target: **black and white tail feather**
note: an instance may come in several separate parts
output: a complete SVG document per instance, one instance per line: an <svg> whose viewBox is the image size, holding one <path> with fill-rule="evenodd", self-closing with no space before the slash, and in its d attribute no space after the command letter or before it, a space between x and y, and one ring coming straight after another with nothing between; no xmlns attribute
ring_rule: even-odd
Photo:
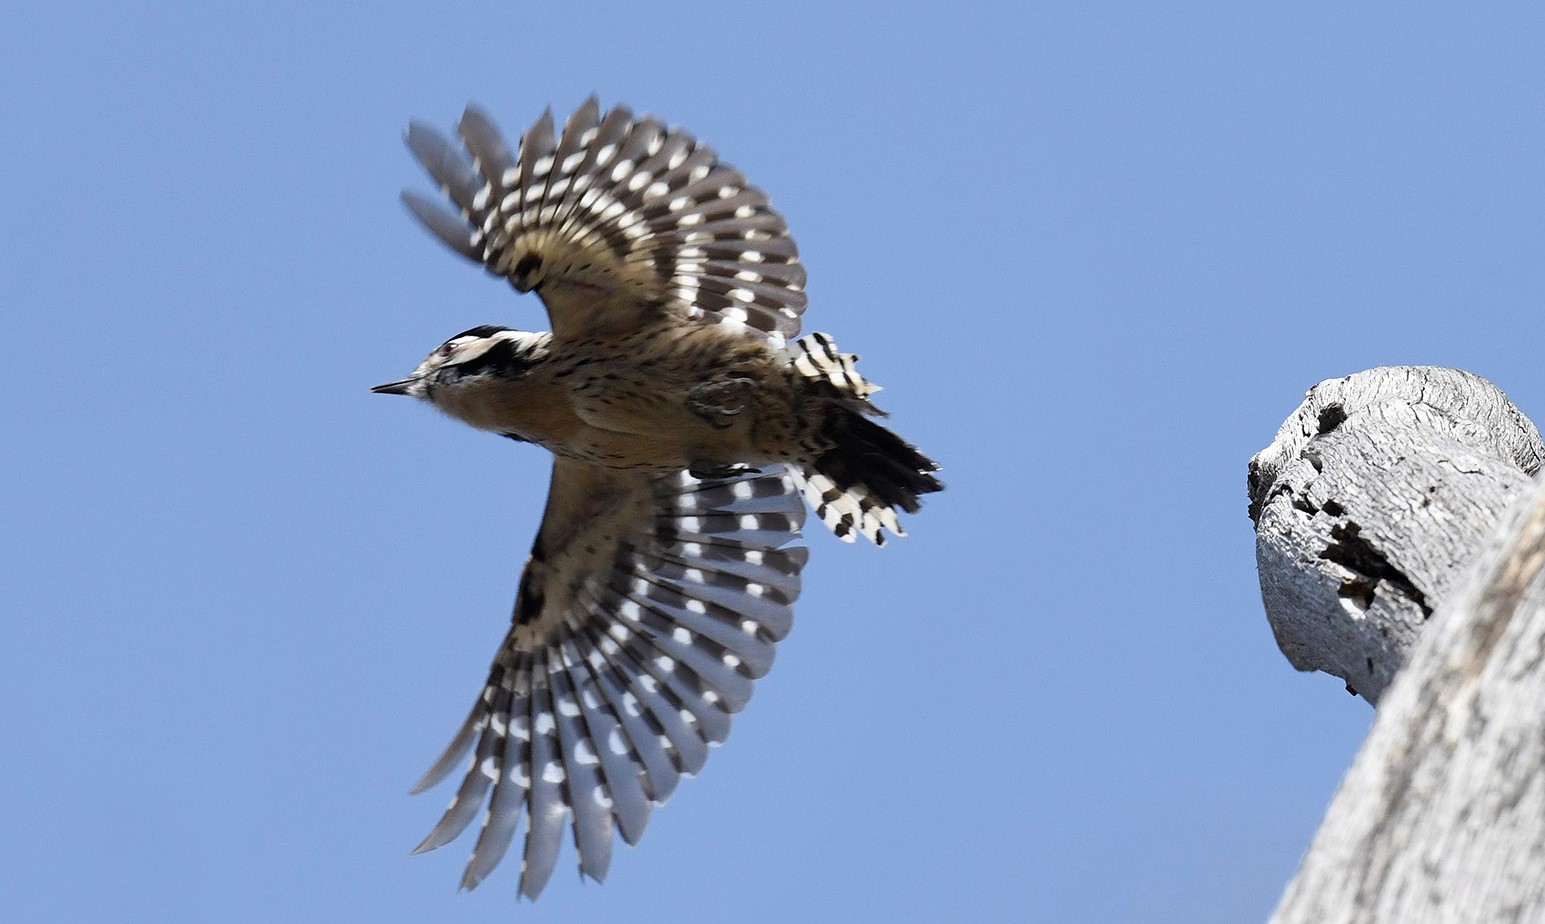
<svg viewBox="0 0 1545 924"><path fill-rule="evenodd" d="M878 545L885 545L884 529L904 537L896 510L914 513L920 509L919 495L942 490L943 485L934 474L939 466L899 436L868 418L886 416L867 399L881 389L856 372L857 354L840 353L832 339L824 333L812 333L794 342L788 350L793 368L806 378L824 382L842 399L833 405L837 410L825 422L820 434L832 445L809 466L791 471L794 481L820 520L839 538L850 543L860 534Z"/></svg>

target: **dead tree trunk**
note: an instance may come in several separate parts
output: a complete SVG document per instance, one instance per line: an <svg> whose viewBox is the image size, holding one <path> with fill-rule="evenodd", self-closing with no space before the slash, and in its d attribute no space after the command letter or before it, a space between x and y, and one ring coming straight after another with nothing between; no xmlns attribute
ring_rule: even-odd
<svg viewBox="0 0 1545 924"><path fill-rule="evenodd" d="M1256 525L1258 569L1266 611L1281 650L1298 670L1322 670L1344 679L1349 689L1375 704L1401 665L1419 631L1545 458L1539 431L1491 383L1459 370L1430 367L1385 367L1318 384L1250 465L1250 514Z"/></svg>
<svg viewBox="0 0 1545 924"><path fill-rule="evenodd" d="M1451 369L1379 369L1320 384L1251 466L1251 512L1256 524L1263 598L1283 652L1301 669L1329 669L1381 708L1376 722L1275 914L1274 923L1545 921L1545 482L1529 479L1545 457L1537 431L1489 382Z"/></svg>

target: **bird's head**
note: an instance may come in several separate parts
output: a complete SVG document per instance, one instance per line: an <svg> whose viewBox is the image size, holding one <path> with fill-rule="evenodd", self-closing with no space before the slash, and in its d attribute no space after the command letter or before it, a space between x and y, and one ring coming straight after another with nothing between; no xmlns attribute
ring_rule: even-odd
<svg viewBox="0 0 1545 924"><path fill-rule="evenodd" d="M493 384L519 379L545 355L550 334L525 332L497 326L486 325L473 328L450 338L430 353L407 378L374 386L371 392L413 396L440 406L447 400Z"/></svg>

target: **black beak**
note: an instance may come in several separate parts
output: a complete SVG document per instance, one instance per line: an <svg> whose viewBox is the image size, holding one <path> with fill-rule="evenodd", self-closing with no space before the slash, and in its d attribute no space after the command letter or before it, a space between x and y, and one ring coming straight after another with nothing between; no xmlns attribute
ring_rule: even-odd
<svg viewBox="0 0 1545 924"><path fill-rule="evenodd" d="M377 385L372 387L371 392L379 394L405 395L409 394L409 389L415 380L411 378Z"/></svg>

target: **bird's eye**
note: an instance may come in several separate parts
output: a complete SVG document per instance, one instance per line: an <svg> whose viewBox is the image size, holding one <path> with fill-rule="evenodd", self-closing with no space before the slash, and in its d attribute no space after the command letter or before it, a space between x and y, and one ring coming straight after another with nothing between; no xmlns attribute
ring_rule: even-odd
<svg viewBox="0 0 1545 924"><path fill-rule="evenodd" d="M441 357L447 358L455 352L456 346L452 343L447 342L440 347L438 351Z"/></svg>

